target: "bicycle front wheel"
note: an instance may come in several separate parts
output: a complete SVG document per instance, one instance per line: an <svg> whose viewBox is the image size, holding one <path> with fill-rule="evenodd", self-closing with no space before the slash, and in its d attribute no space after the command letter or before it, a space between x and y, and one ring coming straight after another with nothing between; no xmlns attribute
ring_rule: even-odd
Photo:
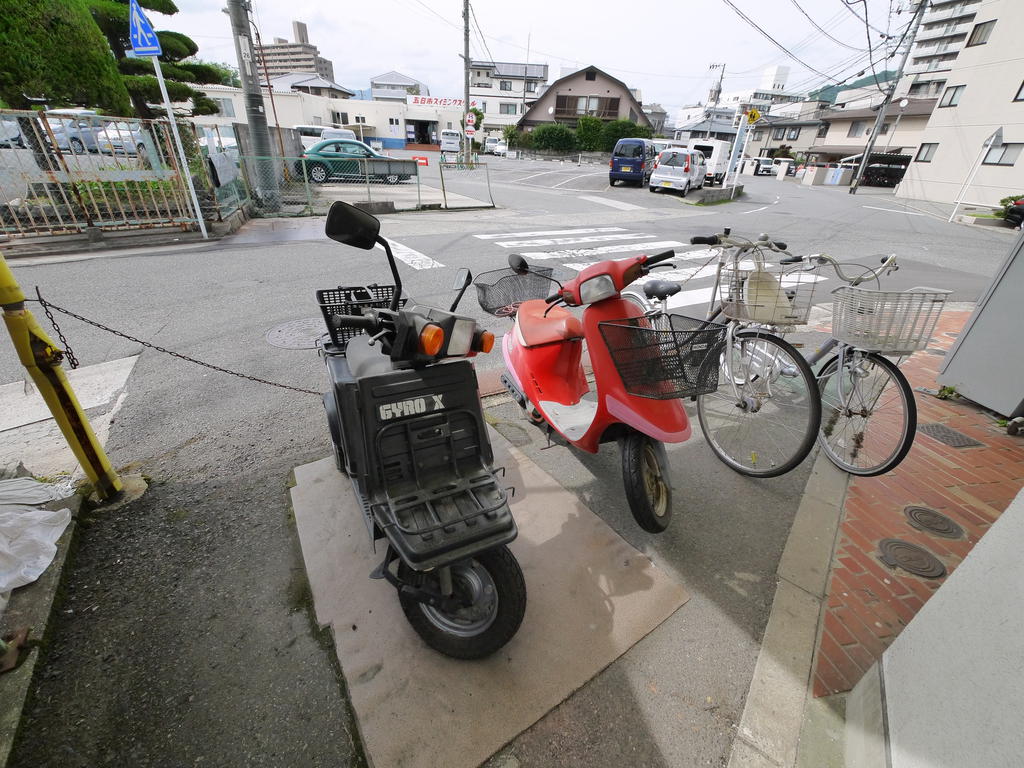
<svg viewBox="0 0 1024 768"><path fill-rule="evenodd" d="M744 475L763 478L775 477L791 470L804 460L812 448L820 426L821 406L817 384L810 366L797 350L781 338L757 329L746 329L735 333L731 346L721 354L719 385L717 391L697 397L697 408L699 423L711 449L727 466Z"/></svg>
<svg viewBox="0 0 1024 768"><path fill-rule="evenodd" d="M853 475L869 477L885 473L893 469L905 458L914 441L917 419L916 405L911 388L905 377L895 364L879 354L850 351L844 356L842 372L839 372L839 356L833 357L819 371L819 381L822 403L822 418L818 441L823 451L836 466Z"/></svg>

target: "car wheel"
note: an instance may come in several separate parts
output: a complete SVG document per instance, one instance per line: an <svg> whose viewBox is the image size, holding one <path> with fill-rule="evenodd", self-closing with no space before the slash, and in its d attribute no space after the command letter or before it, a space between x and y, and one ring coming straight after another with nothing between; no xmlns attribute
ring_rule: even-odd
<svg viewBox="0 0 1024 768"><path fill-rule="evenodd" d="M609 179L609 185L613 187L617 186L618 180L614 179L613 179Z"/></svg>
<svg viewBox="0 0 1024 768"><path fill-rule="evenodd" d="M314 163L309 166L308 171L308 176L311 181L318 184L325 183L328 177L327 167L321 163Z"/></svg>
<svg viewBox="0 0 1024 768"><path fill-rule="evenodd" d="M393 185L399 183L400 179L399 175L395 174L390 174L382 177L385 183Z"/></svg>
<svg viewBox="0 0 1024 768"><path fill-rule="evenodd" d="M70 138L70 148L73 154L84 154L85 150L84 144L80 139L76 138Z"/></svg>
<svg viewBox="0 0 1024 768"><path fill-rule="evenodd" d="M138 156L142 156L146 154L146 146L142 143L136 144L136 153Z"/></svg>
<svg viewBox="0 0 1024 768"><path fill-rule="evenodd" d="M685 198L686 197L688 193L690 188L689 186L689 182L687 182L682 191L681 196Z"/></svg>

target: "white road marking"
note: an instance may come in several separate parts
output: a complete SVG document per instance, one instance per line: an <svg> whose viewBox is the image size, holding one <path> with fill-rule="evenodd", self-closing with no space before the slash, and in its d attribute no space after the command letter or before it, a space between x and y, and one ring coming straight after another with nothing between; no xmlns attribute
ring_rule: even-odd
<svg viewBox="0 0 1024 768"><path fill-rule="evenodd" d="M541 172L524 177L513 181L513 183L520 183L528 179L531 179L543 175L565 172L560 170L552 170L548 171Z"/></svg>
<svg viewBox="0 0 1024 768"><path fill-rule="evenodd" d="M669 298L668 304L669 308L686 307L702 304L707 304L711 299L714 286L681 292ZM828 279L824 276L803 274L798 276L784 277L781 282L783 286L787 286L819 282Z"/></svg>
<svg viewBox="0 0 1024 768"><path fill-rule="evenodd" d="M864 205L863 208L882 211L889 212L902 213L908 215L925 216L929 214L908 211L899 209L891 209L872 206Z"/></svg>
<svg viewBox="0 0 1024 768"><path fill-rule="evenodd" d="M580 195L579 199L604 205L621 210L645 210L644 207L611 199L586 195Z"/></svg>
<svg viewBox="0 0 1024 768"><path fill-rule="evenodd" d="M741 216L747 214L764 210L774 205L778 204L780 200L780 196L777 196L775 200L771 203L760 208L754 209L747 211L741 212Z"/></svg>
<svg viewBox="0 0 1024 768"><path fill-rule="evenodd" d="M558 230L525 232L518 232L494 234L480 234L474 235L477 239L488 240L495 240L507 237L524 237L583 234L617 232L625 232L627 229L620 227L606 227L602 228L589 228Z"/></svg>
<svg viewBox="0 0 1024 768"><path fill-rule="evenodd" d="M428 256L393 240L385 238L389 244L395 257L412 268L419 270L426 269L440 268L446 266ZM382 246L378 244L375 247L383 250Z"/></svg>
<svg viewBox="0 0 1024 768"><path fill-rule="evenodd" d="M596 173L590 173L578 175L570 178L566 180L552 186L552 189L560 187L573 181L591 176L600 175L604 175L604 171Z"/></svg>
<svg viewBox="0 0 1024 768"><path fill-rule="evenodd" d="M661 241L655 242L632 243L579 249L568 249L555 251L525 252L520 254L529 260L544 260L566 258L583 258L615 253L624 253L636 250L642 250L646 252L658 249L678 247L685 244L677 241ZM691 258L688 256L680 256L680 258Z"/></svg>
<svg viewBox="0 0 1024 768"><path fill-rule="evenodd" d="M495 243L504 248L539 246L550 246L569 245L592 242L650 239L655 235L645 234L617 234L615 235L602 235L590 237L574 238L558 238L535 240L518 240L499 242Z"/></svg>

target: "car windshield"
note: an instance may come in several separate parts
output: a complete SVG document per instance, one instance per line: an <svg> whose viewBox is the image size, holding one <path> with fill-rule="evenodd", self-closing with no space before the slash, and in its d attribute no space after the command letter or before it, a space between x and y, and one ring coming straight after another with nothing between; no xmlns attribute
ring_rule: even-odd
<svg viewBox="0 0 1024 768"><path fill-rule="evenodd" d="M661 157L661 165L673 167L685 167L687 158L685 153L677 152L664 152Z"/></svg>
<svg viewBox="0 0 1024 768"><path fill-rule="evenodd" d="M638 158L643 156L643 145L639 143L623 143L616 146L613 153L614 157L629 158Z"/></svg>

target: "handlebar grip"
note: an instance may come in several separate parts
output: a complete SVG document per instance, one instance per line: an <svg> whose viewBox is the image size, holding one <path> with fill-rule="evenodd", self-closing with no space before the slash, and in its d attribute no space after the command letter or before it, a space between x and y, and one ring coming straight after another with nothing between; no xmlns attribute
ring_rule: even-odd
<svg viewBox="0 0 1024 768"><path fill-rule="evenodd" d="M785 242L775 241L773 244L775 248L783 251L788 250L788 246Z"/></svg>
<svg viewBox="0 0 1024 768"><path fill-rule="evenodd" d="M794 255L792 256L786 257L780 260L780 264L785 265L798 263L803 261L803 257L799 255Z"/></svg>
<svg viewBox="0 0 1024 768"><path fill-rule="evenodd" d="M545 300L546 303L550 304L555 302L562 298L561 292L558 292L549 296Z"/></svg>
<svg viewBox="0 0 1024 768"><path fill-rule="evenodd" d="M712 235L708 236L695 236L691 237L690 242L691 245L718 245L720 242L718 235Z"/></svg>
<svg viewBox="0 0 1024 768"><path fill-rule="evenodd" d="M376 331L378 328L378 323L376 319L370 316L350 315L333 315L334 322L339 328L343 327L360 328L367 331Z"/></svg>
<svg viewBox="0 0 1024 768"><path fill-rule="evenodd" d="M675 256L674 250L670 249L653 256L648 256L644 265L648 268L656 264L670 259Z"/></svg>

